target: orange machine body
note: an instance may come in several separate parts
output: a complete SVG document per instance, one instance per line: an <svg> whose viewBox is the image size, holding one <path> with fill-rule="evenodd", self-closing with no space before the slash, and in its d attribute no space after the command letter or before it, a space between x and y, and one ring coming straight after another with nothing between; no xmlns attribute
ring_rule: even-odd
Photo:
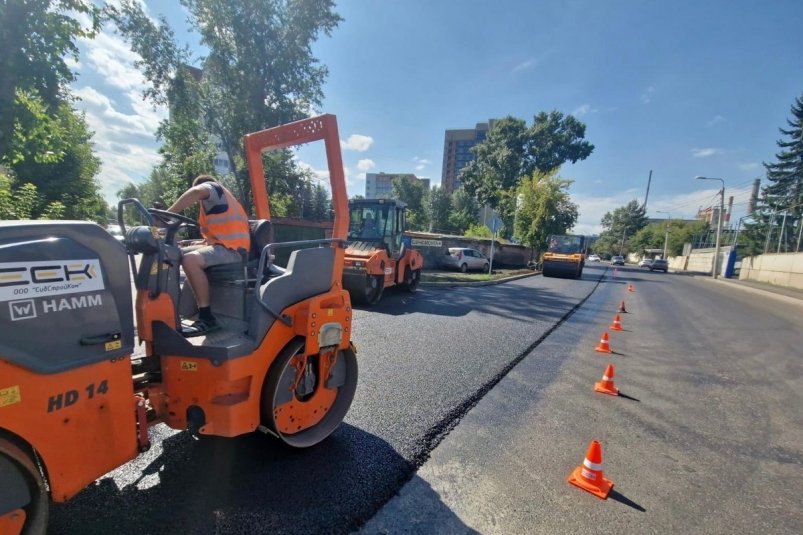
<svg viewBox="0 0 803 535"><path fill-rule="evenodd" d="M84 323L69 311L63 312L75 331L85 327L89 333L70 333L76 357L67 356L47 371L19 364L37 360L30 347L11 347L9 356L0 351L0 474L10 474L16 481L17 496L28 503L0 502L0 531L12 533L44 530L48 501L65 502L97 478L123 464L149 447L148 427L160 422L179 430L191 428L196 433L232 437L260 429L300 448L322 441L343 419L356 389L356 352L350 341L352 316L349 293L341 286L348 227L348 203L335 116L325 115L247 135L244 140L257 217L269 222L270 214L261 155L266 151L319 140L325 141L335 218L332 239L290 242L299 279L290 267L242 279L255 313L242 319L248 338L241 352L218 360L214 355L227 347L191 346L179 333L179 254L165 248L166 239L153 227L130 227L125 243L128 253L96 225L88 231L95 236L76 242L89 222L50 222L46 225L26 224L18 241L25 242L28 232L44 243L72 240L88 260L87 267L69 265L63 268L99 294L73 293L64 306L107 304L108 314L97 312ZM22 285L58 275L48 264L59 260L33 258L27 267L13 258L3 263L0 287L4 301L20 303L12 312L31 311L16 295L28 289L8 290L10 284ZM275 311L268 306L272 280L283 279L285 299ZM138 288L131 313L130 280L124 277L127 257ZM125 202L146 210L135 198L121 201L117 214L122 229ZM134 318L137 326L136 336L145 353L132 355ZM271 256L266 245L258 257L260 269ZM20 339L33 348L41 330ZM195 430L190 424L192 410L202 414ZM59 223L72 227L69 236L59 236ZM141 252L148 263L136 265L133 252ZM41 332L41 337L64 336L63 332ZM0 222L0 230L13 227L15 222ZM28 492L39 487L40 497ZM189 353L171 350L190 347ZM103 284L98 281L102 266Z"/></svg>

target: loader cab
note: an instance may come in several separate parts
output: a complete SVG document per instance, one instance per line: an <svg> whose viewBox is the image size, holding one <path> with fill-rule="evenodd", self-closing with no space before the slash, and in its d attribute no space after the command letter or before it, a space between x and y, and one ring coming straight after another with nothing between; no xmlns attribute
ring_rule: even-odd
<svg viewBox="0 0 803 535"><path fill-rule="evenodd" d="M349 201L349 241L360 242L375 242L383 244L390 255L399 251L401 247L403 233L406 228L406 222L405 218L406 204L400 201L388 199L360 199Z"/></svg>

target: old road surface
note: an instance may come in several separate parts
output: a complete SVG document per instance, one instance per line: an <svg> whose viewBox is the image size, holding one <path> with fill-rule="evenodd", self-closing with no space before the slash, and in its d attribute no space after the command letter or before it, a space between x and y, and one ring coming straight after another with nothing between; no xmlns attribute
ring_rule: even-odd
<svg viewBox="0 0 803 535"><path fill-rule="evenodd" d="M103 477L68 504L53 507L50 534L123 533L415 533L658 533L803 532L803 307L800 302L784 301L701 278L620 268L616 274L607 266L589 265L580 281L531 277L492 286L449 288L422 287L415 295L387 291L379 307L356 310L354 340L358 348L360 382L352 409L341 427L321 445L305 450L289 450L261 434L231 439L195 438L158 426L150 431L154 445L145 455ZM608 500L601 500L565 482L595 438L602 443L604 476L616 484ZM624 299L629 313L622 315L623 332L610 332L611 356L593 351ZM592 391L608 363L615 364L615 384L625 396L613 397ZM87 444L86 455L104 444Z"/></svg>

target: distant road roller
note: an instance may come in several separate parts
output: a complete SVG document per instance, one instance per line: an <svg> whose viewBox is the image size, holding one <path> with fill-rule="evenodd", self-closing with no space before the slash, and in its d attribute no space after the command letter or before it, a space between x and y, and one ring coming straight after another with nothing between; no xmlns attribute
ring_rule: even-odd
<svg viewBox="0 0 803 535"><path fill-rule="evenodd" d="M552 277L577 278L581 277L584 266L587 247L587 241L585 236L577 235L551 235L549 239L547 252L543 255L542 270L543 277Z"/></svg>

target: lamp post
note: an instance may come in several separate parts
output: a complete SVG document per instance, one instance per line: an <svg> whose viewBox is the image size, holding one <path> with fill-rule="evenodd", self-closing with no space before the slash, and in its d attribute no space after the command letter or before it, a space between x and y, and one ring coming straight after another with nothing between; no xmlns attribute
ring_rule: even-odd
<svg viewBox="0 0 803 535"><path fill-rule="evenodd" d="M671 214L667 211L655 211L659 213L667 214L667 219L665 225L665 239L663 253L663 259L667 259L668 233L669 235L669 223L671 219Z"/></svg>
<svg viewBox="0 0 803 535"><path fill-rule="evenodd" d="M724 179L700 176L696 176L695 179L702 180L718 180L722 183L722 187L720 191L721 200L717 224L717 228L715 250L715 256L713 264L712 276L715 280L718 275L718 270L721 232L724 208L724 200L725 186Z"/></svg>

